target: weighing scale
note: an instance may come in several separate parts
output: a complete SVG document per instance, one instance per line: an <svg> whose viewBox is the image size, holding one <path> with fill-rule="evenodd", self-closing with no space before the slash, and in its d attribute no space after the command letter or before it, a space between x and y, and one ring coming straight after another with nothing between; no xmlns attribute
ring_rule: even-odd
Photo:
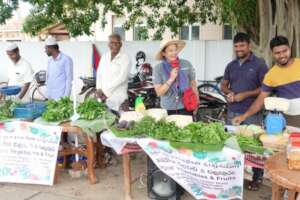
<svg viewBox="0 0 300 200"><path fill-rule="evenodd" d="M276 97L266 97L264 101L265 108L268 112L268 113L264 121L266 132L269 135L273 135L282 134L286 126L286 121L284 117L284 113L289 109L289 100L287 99Z"/></svg>

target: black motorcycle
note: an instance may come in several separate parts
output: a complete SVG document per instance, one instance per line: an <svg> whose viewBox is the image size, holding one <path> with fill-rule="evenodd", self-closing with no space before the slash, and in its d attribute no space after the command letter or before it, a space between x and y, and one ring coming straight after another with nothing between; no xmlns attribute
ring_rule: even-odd
<svg viewBox="0 0 300 200"><path fill-rule="evenodd" d="M135 100L138 96L142 97L146 108L155 108L159 107L160 102L158 96L156 95L152 81L152 69L151 64L145 63L146 57L144 52L140 51L136 55L136 72L133 77L129 79L128 84L128 102L129 110L134 110ZM91 97L96 98L96 77L79 77L83 82L83 86L79 95L84 95L84 99Z"/></svg>

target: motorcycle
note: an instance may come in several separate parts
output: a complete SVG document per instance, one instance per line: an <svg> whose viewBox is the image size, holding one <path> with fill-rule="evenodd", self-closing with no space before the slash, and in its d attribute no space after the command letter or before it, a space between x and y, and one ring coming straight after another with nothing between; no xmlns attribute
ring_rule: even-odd
<svg viewBox="0 0 300 200"><path fill-rule="evenodd" d="M124 107L127 107L128 110L134 110L135 100L139 96L143 98L143 101L147 109L148 108L155 108L159 107L160 103L159 98L156 94L152 81L152 69L151 64L145 63L146 57L144 52L140 51L136 53L136 72L133 77L130 78L128 82L128 100L124 103ZM84 99L91 97L96 98L96 77L79 77L83 82L83 86L79 95L84 95Z"/></svg>
<svg viewBox="0 0 300 200"><path fill-rule="evenodd" d="M227 108L227 102L223 95L218 94L218 93L207 91L199 91L200 102L199 108L197 114L197 119L198 121L209 122L220 122L225 124L226 120Z"/></svg>
<svg viewBox="0 0 300 200"><path fill-rule="evenodd" d="M96 98L96 78L94 77L80 77L80 78L83 82L83 87L82 87L80 92L79 95L84 95L84 99L86 99L90 97L95 98Z"/></svg>

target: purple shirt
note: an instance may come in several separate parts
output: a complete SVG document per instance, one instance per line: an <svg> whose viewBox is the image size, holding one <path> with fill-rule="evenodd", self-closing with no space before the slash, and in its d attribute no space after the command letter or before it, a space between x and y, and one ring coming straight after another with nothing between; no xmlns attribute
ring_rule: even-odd
<svg viewBox="0 0 300 200"><path fill-rule="evenodd" d="M237 94L242 92L254 90L261 87L263 79L268 69L263 59L257 57L252 53L249 58L241 64L238 59L234 60L227 65L224 75L224 80L229 81L229 86L230 90ZM254 101L255 101L256 97L249 97L244 100L240 102L234 102L228 104L228 109L230 112L241 113L245 113Z"/></svg>

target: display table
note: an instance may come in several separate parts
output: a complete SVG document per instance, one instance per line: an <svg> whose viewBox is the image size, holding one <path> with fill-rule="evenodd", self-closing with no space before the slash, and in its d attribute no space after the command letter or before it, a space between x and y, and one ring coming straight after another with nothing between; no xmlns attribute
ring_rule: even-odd
<svg viewBox="0 0 300 200"><path fill-rule="evenodd" d="M100 168L104 168L105 164L103 160L103 147L102 145L99 137L97 137L97 141L93 141L93 139L83 132L81 128L75 126L71 126L69 122L66 122L59 125L63 128L62 133L62 139L64 135L68 133L77 134L83 137L85 142L86 148L77 148L73 146L70 146L59 151L58 156L62 156L65 157L68 155L73 155L77 154L81 156L85 156L87 159L87 167L88 177L91 184L96 184L97 180L94 169L95 164L95 160L96 161ZM56 183L58 180L59 172L61 167L57 164L55 180Z"/></svg>
<svg viewBox="0 0 300 200"><path fill-rule="evenodd" d="M131 186L132 182L131 171L131 163L130 154L136 152L144 151L151 160L152 160L159 169L173 179L196 199L224 199L242 198L244 159L243 154L232 149L224 147L223 151L215 152L196 152L186 149L176 149L172 147L168 141L157 140L149 138L119 138L109 131L108 131L101 134L101 140L103 145L113 148L119 155L122 155L123 161L124 193L124 200L132 200Z"/></svg>
<svg viewBox="0 0 300 200"><path fill-rule="evenodd" d="M300 191L300 171L289 170L288 167L286 153L279 153L272 156L266 161L265 166L266 171L269 177L272 182L272 200L279 200L283 199L283 195L285 190L289 191L288 192L288 200L295 200L296 198L296 193Z"/></svg>

